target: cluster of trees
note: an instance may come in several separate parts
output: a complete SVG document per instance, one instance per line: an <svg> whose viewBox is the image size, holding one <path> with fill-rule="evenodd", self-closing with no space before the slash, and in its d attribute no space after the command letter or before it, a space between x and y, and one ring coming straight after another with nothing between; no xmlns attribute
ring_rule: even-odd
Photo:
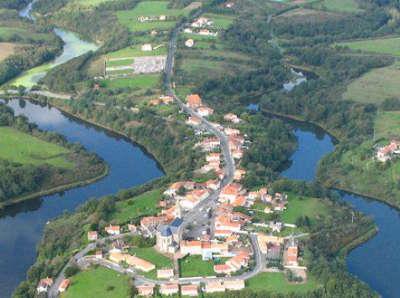
<svg viewBox="0 0 400 298"><path fill-rule="evenodd" d="M0 126L9 126L39 138L45 141L54 143L69 148L71 152L66 158L73 160L76 164L76 168L69 170L54 167L47 164L36 165L15 163L0 159L0 202L6 202L16 197L44 190L78 181L84 180L101 175L105 171L105 166L103 162L100 158L93 154L86 152L82 146L75 144L69 144L63 136L50 132L39 131L36 126L28 121L25 117L21 116L16 117L11 109L4 104L0 104Z"/></svg>
<svg viewBox="0 0 400 298"><path fill-rule="evenodd" d="M13 9L20 9L28 5L31 1L29 0L0 0L0 8Z"/></svg>
<svg viewBox="0 0 400 298"><path fill-rule="evenodd" d="M72 113L91 120L111 128L116 131L123 133L145 147L150 152L154 155L168 174L175 177L179 177L187 179L191 178L192 170L196 168L200 161L200 153L193 150L194 142L193 131L185 125L176 121L170 121L158 115L155 111L148 107L141 107L139 112L135 114L130 111L133 99L127 94L121 94L115 95L111 92L100 90L102 91L89 91L84 94L79 101L71 101L69 104ZM96 106L96 102L101 102L105 103L105 107L100 107Z"/></svg>

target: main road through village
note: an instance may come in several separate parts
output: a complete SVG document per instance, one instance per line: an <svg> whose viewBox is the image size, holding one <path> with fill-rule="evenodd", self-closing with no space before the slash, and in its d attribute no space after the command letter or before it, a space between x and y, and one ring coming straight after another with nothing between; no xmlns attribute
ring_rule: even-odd
<svg viewBox="0 0 400 298"><path fill-rule="evenodd" d="M218 129L211 123L185 104L176 94L173 88L172 80L175 56L177 48L177 41L178 35L187 23L182 23L175 27L170 38L167 58L165 68L165 73L164 82L168 95L172 96L177 104L183 112L197 118L201 119L201 123L204 128L217 137L220 141L222 153L224 157L225 165L224 169L225 173L224 178L219 188L198 204L197 207L183 215L183 220L182 229L184 230L190 224L205 225L209 218L203 215L209 210L213 210L216 206L219 194L223 187L233 182L235 168L235 164L229 148L228 138L224 132ZM91 250L95 248L97 244L103 243L107 240L115 240L130 233L107 237L90 244L71 258L67 265L61 271L55 280L48 294L50 298L54 298L58 296L58 288L60 284L65 277L64 273L66 267L72 263L76 263L80 266L84 267L94 263L102 265L122 273L128 274L134 278L136 284L150 283L159 284L167 283L172 281L164 281L148 279L140 275L132 269L125 269L117 264L112 263L105 260L98 260L84 256ZM255 261L255 265L251 270L246 272L239 276L231 277L208 277L186 278L180 278L175 281L181 284L196 283L210 281L220 281L236 279L248 279L260 273L264 268L264 257L261 252L255 234L250 234L250 238ZM191 18L195 18L201 15L202 11L198 10Z"/></svg>

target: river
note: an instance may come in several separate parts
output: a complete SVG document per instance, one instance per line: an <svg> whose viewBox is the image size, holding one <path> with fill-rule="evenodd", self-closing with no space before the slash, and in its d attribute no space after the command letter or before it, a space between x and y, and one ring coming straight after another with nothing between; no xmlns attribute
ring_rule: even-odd
<svg viewBox="0 0 400 298"><path fill-rule="evenodd" d="M341 192L342 198L356 209L373 218L378 227L379 231L376 236L350 252L346 259L347 265L350 272L366 283L383 297L388 298L400 297L400 283L398 282L400 275L400 237L397 230L400 226L400 219L399 212L385 204L377 201L373 201L363 197ZM318 161L325 155L333 151L334 149L335 140L322 130L313 126L289 120L288 122L294 127L294 132L298 140L298 148L291 158L291 166L281 174L287 178L312 181L315 177Z"/></svg>
<svg viewBox="0 0 400 298"><path fill-rule="evenodd" d="M17 115L23 114L42 129L59 133L63 135L71 142L78 142L90 151L95 152L106 161L110 168L109 175L96 183L66 191L62 193L48 196L7 208L0 215L0 297L9 297L14 289L25 277L26 271L34 261L36 256L36 247L41 237L46 222L68 210L73 211L76 207L90 198L116 193L120 190L139 185L163 175L155 160L140 148L127 140L71 118L54 108L23 101L13 100L8 103L14 110Z"/></svg>

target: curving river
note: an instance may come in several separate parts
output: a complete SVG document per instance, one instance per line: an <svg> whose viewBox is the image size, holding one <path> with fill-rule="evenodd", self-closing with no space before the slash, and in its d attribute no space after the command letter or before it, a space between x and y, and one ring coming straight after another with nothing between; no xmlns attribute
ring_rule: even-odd
<svg viewBox="0 0 400 298"><path fill-rule="evenodd" d="M350 252L346 259L349 271L367 284L385 298L396 298L400 297L400 283L398 282L400 277L400 237L398 231L400 224L400 216L399 211L392 208L387 205L377 201L373 201L363 197L341 192L342 198L356 209L373 218L379 229L378 234L368 241ZM287 178L311 181L314 179L318 163L321 158L334 150L335 140L321 129L314 126L290 120L288 122L292 125L295 134L298 140L298 148L291 158L291 164L289 168L281 174Z"/></svg>
<svg viewBox="0 0 400 298"><path fill-rule="evenodd" d="M36 254L36 247L42 235L43 228L46 222L68 210L73 211L77 206L90 198L116 193L120 190L142 184L163 175L155 160L140 148L127 140L71 118L54 108L23 101L13 100L8 105L13 108L16 114L22 114L28 117L30 121L35 123L42 129L56 132L62 134L71 142L78 142L90 151L95 152L106 161L110 168L109 175L96 183L86 186L66 191L62 193L48 196L10 207L0 213L0 297L9 297L19 282L25 279L26 272L30 265L34 262Z"/></svg>

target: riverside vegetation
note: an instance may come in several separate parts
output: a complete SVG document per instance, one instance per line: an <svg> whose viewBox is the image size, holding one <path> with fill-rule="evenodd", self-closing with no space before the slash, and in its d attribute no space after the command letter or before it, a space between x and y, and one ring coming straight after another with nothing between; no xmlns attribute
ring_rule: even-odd
<svg viewBox="0 0 400 298"><path fill-rule="evenodd" d="M68 143L63 137L54 133L41 131L33 124L29 123L24 116L14 116L13 111L4 104L0 104L0 132L1 136L0 143L0 207L19 201L68 187L89 180L100 177L106 173L106 165L96 155L86 152L82 146Z"/></svg>
<svg viewBox="0 0 400 298"><path fill-rule="evenodd" d="M355 55L349 49L333 46L338 42L352 38L362 38L396 33L398 29L386 9L380 9L381 3L373 1L360 1L359 10L346 5L346 14L334 7L313 7L306 4L302 6L251 0L238 1L235 10L227 10L221 6L222 1L209 1L203 6L206 12L225 20L217 38L194 38L200 48L186 49L179 42L175 78L178 94L183 96L191 92L198 92L217 111L211 120L221 120L223 113L234 112L245 120L240 127L252 141L244 156L242 166L248 171L243 183L250 189L267 184L276 191L284 191L315 199L330 207L328 212L309 220L305 217L297 222L311 236L305 242L305 255L315 286L306 293L278 293L273 290L259 291L258 281L253 281L254 287L241 292L224 293L225 296L242 297L288 296L293 297L372 297L377 296L367 286L348 274L344 263L343 248L349 247L363 235L370 235L374 228L372 220L352 210L318 183L291 182L279 178L280 170L285 167L294 148L296 140L288 125L277 119L269 119L260 114L253 114L245 108L250 104L258 104L261 109L317 123L332 132L341 141L338 150L349 144L360 145L372 138L377 106L339 99L347 84L373 69L390 65L393 61L392 57L371 55ZM163 92L162 75L150 89L147 85L118 84L111 87L106 81L97 81L92 78L102 73L101 63L103 56L124 48L136 46L144 42L168 42L168 29L153 37L144 31L136 31L117 20L118 11L135 9L138 1L120 1L106 2L82 11L67 5L69 1L60 1L40 1L36 9L40 13L46 13L46 21L75 30L88 37L102 40L104 46L97 51L75 59L52 70L40 84L54 90L77 92L76 99L72 101L52 100L53 104L77 116L111 128L130 137L146 147L158 160L166 171L165 177L146 185L97 200L89 201L72 214L64 215L47 226L38 253L37 261L29 271L27 279L15 292L16 297L33 296L38 279L57 273L76 250L86 245L85 232L94 229L102 229L108 224L128 220L139 221L141 216L158 211L144 208L143 212L126 217L121 210L121 206L130 206L130 201L140 200L150 191L163 191L169 181L192 178L194 170L205 158L193 149L196 139L193 131L183 124L183 117L174 106L150 106L148 101ZM291 92L282 92L282 83L291 79L289 67L293 65L311 71L314 75ZM170 6L178 10L192 1L171 1ZM61 10L67 12L61 19L56 12ZM388 3L383 8L393 7L395 3ZM202 65L191 63L201 59ZM301 17L306 13L311 15L307 18Z"/></svg>

